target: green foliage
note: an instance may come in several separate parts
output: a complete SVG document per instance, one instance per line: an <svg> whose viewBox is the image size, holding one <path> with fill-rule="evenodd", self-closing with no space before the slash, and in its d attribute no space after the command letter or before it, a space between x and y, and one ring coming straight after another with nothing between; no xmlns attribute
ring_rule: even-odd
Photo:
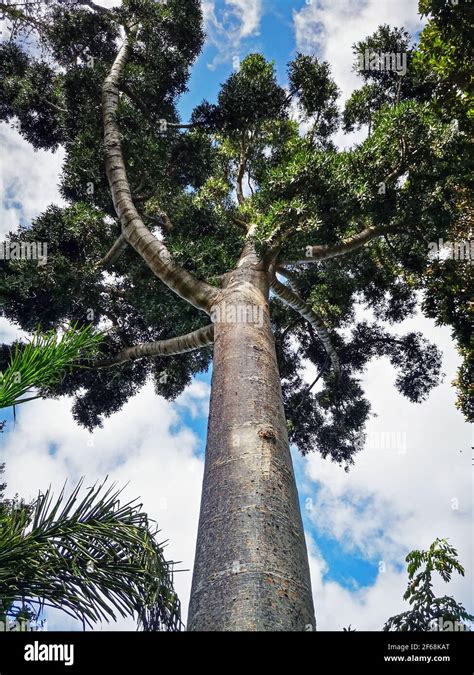
<svg viewBox="0 0 474 675"><path fill-rule="evenodd" d="M90 626L98 622L116 620L117 616L133 616L145 630L180 630L180 604L173 587L172 576L173 564L166 561L163 554L163 545L156 542L156 530L135 501L122 504L119 498L121 493L112 486L96 485L81 494L82 480L66 498L64 489L56 500L49 489L31 505L16 500L0 503L0 616L10 615L17 616L19 611L31 618L38 617L45 607L54 607Z"/></svg>
<svg viewBox="0 0 474 675"><path fill-rule="evenodd" d="M2 374L0 380L0 408L14 406L41 395L23 398L34 389L44 390L55 385L68 370L81 367L81 363L89 361L98 353L98 349L102 339L102 335L93 333L91 327L85 327L78 330L74 326L66 330L60 337L54 330L47 333L37 332L26 346L16 343L12 350L9 365Z"/></svg>
<svg viewBox="0 0 474 675"><path fill-rule="evenodd" d="M52 2L37 15L48 20L42 36L43 56L28 54L20 38L3 47L0 116L5 120L20 119L20 132L37 147L54 148L60 141L66 154L60 185L66 207L51 207L10 240L48 241L48 265L34 266L27 261L4 261L0 268L1 313L31 333L39 323L47 330L63 323L108 327L100 349L106 357L132 344L169 338L202 327L207 320L157 280L133 251L127 249L105 274L99 263L120 233L104 171L100 108L101 86L116 50L119 24L138 22L140 29L123 76L117 116L134 201L146 225L162 237L178 264L216 285L236 264L244 242L244 226L254 224L256 244L262 258L277 250L279 262L304 259L306 246L335 244L373 225L400 229L351 254L308 267L288 264L303 299L324 319L344 369L339 379L333 377L322 343L294 313L271 296L271 311L290 437L303 453L316 450L348 467L360 445L370 408L359 381L370 360L384 353L397 369L396 387L412 401L421 402L441 379L439 352L417 334L400 335L382 328L379 322L397 323L412 315L421 292L425 313L451 328L466 359L469 353L466 305L469 283L466 265L446 265L429 257L430 242L468 236L468 137L465 131L466 116L455 125L451 100L440 95L441 78L432 61L430 42L422 37L423 59L405 29L383 26L353 49L407 53L407 73L402 77L387 70L361 71L362 87L349 99L342 117L346 130L369 124L368 138L350 150L339 151L330 140L338 125L337 90L328 64L300 54L288 65L289 92L277 80L274 66L258 54L250 54L223 84L215 103L203 101L192 114L190 129L178 129L177 99L186 89L189 71L204 41L199 0L170 0L166 3L127 0L120 8L98 16L72 2ZM90 430L116 411L152 377L157 392L173 400L198 372L208 369L212 355L208 349L176 357L136 361L110 370L69 372L49 391L75 396L74 417ZM455 13L432 18L427 26L442 26L441 39L454 41L464 55L469 43L464 28L456 34ZM469 415L467 365L459 372L460 406ZM320 373L316 388L309 389L300 374L307 359ZM378 321L358 321L359 306L371 311ZM37 92L29 84L35 73L43 73L43 88ZM237 204L234 193L240 176L245 199ZM46 117L43 126L33 124L40 107ZM304 133L294 119L295 114L304 120Z"/></svg>
<svg viewBox="0 0 474 675"><path fill-rule="evenodd" d="M412 605L412 609L399 615L389 618L384 627L386 631L471 630L469 626L474 621L474 617L467 612L464 607L449 596L435 597L433 590L433 573L437 572L446 584L450 581L454 572L464 576L464 570L457 558L457 551L443 539L436 539L427 551L414 550L408 554L406 558L409 583L403 598Z"/></svg>
<svg viewBox="0 0 474 675"><path fill-rule="evenodd" d="M472 54L473 46L472 29L474 17L474 9L469 2L452 3L441 0L419 0L419 12L423 15L428 16L429 20L420 37L420 44L416 56L415 63L418 68L431 71L436 79L436 94L441 112L445 109L452 117L456 116L467 130L472 128L472 120L474 115L472 81Z"/></svg>
<svg viewBox="0 0 474 675"><path fill-rule="evenodd" d="M223 85L219 94L217 105L203 104L194 112L193 121L202 124L219 131L233 139L238 138L244 132L256 132L267 122L277 119L284 119L286 112L286 95L284 89L277 84L273 64L267 62L261 54L251 54L242 61L238 72L232 74Z"/></svg>

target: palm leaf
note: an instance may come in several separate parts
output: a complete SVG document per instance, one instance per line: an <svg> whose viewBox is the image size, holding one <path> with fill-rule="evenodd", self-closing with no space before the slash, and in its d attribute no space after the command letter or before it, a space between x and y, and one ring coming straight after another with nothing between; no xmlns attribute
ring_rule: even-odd
<svg viewBox="0 0 474 675"><path fill-rule="evenodd" d="M181 626L179 601L173 588L173 563L167 562L163 553L163 546L156 541L157 530L151 529L151 523L135 500L121 505L115 485L94 485L80 498L82 479L67 498L64 489L55 501L50 490L40 495L33 505L13 504L0 518L0 614L3 601L3 612L17 603L35 607L37 616L46 607L56 607L90 626L99 621L116 620L117 615L135 617L144 630L179 630Z"/></svg>
<svg viewBox="0 0 474 675"><path fill-rule="evenodd" d="M37 395L22 398L34 389L41 389L51 386L73 367L83 367L86 362L95 355L103 338L101 334L94 333L92 325L79 328L71 326L60 337L54 330L42 334L39 330L27 345L17 344L11 349L11 360L4 373L0 375L0 408L14 406L41 396Z"/></svg>

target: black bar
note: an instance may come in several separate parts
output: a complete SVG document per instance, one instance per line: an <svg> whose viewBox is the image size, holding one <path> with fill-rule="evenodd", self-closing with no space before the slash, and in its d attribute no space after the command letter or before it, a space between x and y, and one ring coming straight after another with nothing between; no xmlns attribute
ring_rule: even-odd
<svg viewBox="0 0 474 675"><path fill-rule="evenodd" d="M328 633L320 632L294 634L266 633L142 633L97 631L93 632L20 632L0 633L0 675L20 675L34 673L79 673L84 675L149 672L154 674L169 672L171 668L178 670L187 663L194 669L215 671L238 670L244 675L255 672L260 660L265 673L269 673L269 664L275 661L280 673L286 663L292 673L302 668L312 674L345 672L404 673L452 673L456 675L472 675L474 671L474 632L395 633L355 632ZM35 657L61 657L74 661L69 665L56 661L26 661L25 655ZM73 645L73 652L64 649L64 645ZM49 645L58 646L50 650Z"/></svg>

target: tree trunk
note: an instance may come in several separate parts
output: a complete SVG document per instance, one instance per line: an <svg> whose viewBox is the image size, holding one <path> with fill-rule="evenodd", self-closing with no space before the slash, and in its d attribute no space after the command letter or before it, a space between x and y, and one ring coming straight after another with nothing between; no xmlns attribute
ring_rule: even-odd
<svg viewBox="0 0 474 675"><path fill-rule="evenodd" d="M215 338L211 400L202 499L187 630L196 631L302 631L314 629L315 623L306 547L282 403L281 386L269 316L267 275L253 253L246 253L219 298L211 316L214 320Z"/></svg>

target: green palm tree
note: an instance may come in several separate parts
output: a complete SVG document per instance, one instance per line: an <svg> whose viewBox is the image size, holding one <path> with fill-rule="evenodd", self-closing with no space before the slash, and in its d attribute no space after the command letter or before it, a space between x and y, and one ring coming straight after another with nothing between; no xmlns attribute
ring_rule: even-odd
<svg viewBox="0 0 474 675"><path fill-rule="evenodd" d="M55 501L50 490L40 494L33 504L2 499L4 484L0 485L0 622L8 617L38 618L45 607L58 608L89 626L99 621L116 620L117 616L133 616L144 630L181 630L180 603L173 586L173 563L165 560L162 544L156 541L157 531L136 500L121 505L116 486L93 485L81 497L82 479L66 499L64 489ZM46 390L72 368L84 367L97 353L102 337L89 326L78 329L72 326L59 337L55 331L44 333L38 331L27 345L16 344L11 351L10 362L0 378L0 408L10 407L41 397Z"/></svg>
<svg viewBox="0 0 474 675"><path fill-rule="evenodd" d="M0 502L0 619L19 615L37 618L46 606L56 608L90 626L99 621L117 620L117 615L135 617L140 627L148 631L181 629L180 604L173 587L173 563L167 562L163 554L163 544L156 541L156 531L136 500L121 504L116 486L94 485L81 494L82 479L67 498L63 490L56 500L49 489L29 505L17 500Z"/></svg>

